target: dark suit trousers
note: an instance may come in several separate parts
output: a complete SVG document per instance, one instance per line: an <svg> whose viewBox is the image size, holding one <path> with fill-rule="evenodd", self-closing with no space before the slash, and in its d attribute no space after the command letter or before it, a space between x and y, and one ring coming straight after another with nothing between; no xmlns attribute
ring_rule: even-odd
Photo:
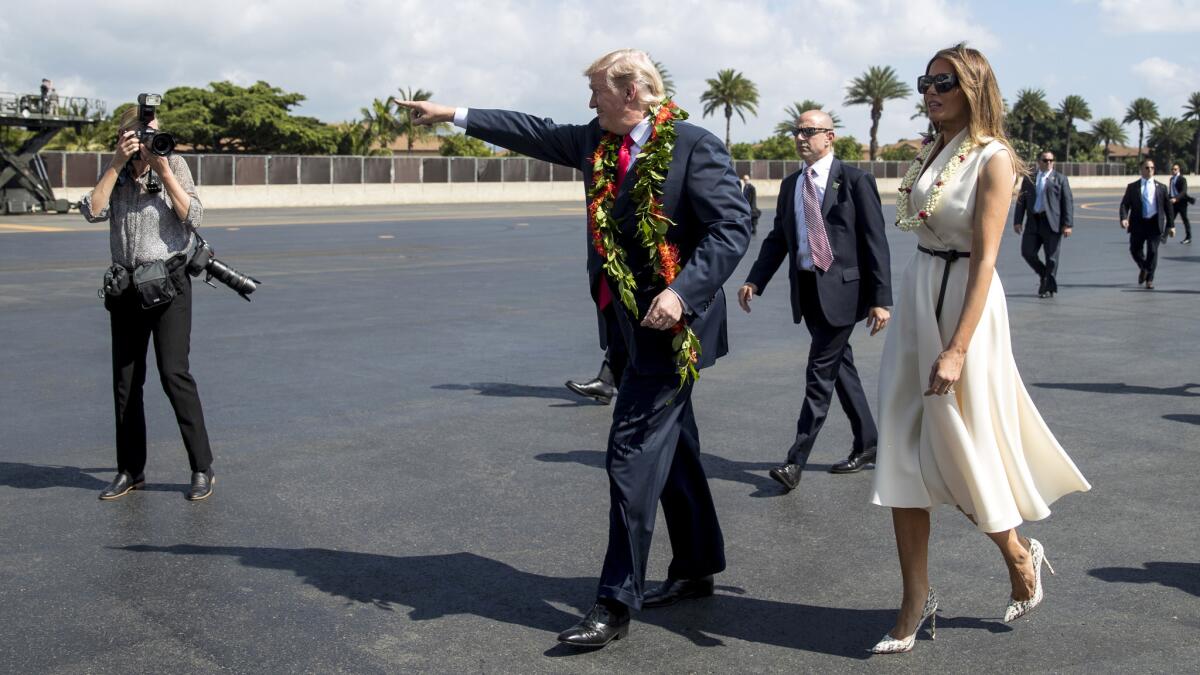
<svg viewBox="0 0 1200 675"><path fill-rule="evenodd" d="M193 472L208 471L213 460L196 383L189 370L192 289L190 279L180 270L177 274L183 288L170 303L151 309L142 309L134 293L130 292L115 300L105 300L109 309L112 340L112 362L118 470L137 476L144 470L147 452L143 392L147 370L146 361L149 342L153 338L156 360L162 386L173 408Z"/></svg>
<svg viewBox="0 0 1200 675"><path fill-rule="evenodd" d="M835 391L849 419L854 438L852 451L857 452L877 447L878 433L855 365L849 340L855 324L842 327L829 325L820 307L814 272L799 272L799 295L804 322L811 336L811 345L806 370L805 395L797 424L797 435L787 457L787 462L805 466L828 412L832 396Z"/></svg>
<svg viewBox="0 0 1200 675"><path fill-rule="evenodd" d="M1141 270L1145 271L1147 280L1153 282L1157 263L1157 252L1160 242L1161 235L1157 231L1157 222L1153 219L1145 219L1137 215L1132 215L1130 219L1130 249L1132 257Z"/></svg>
<svg viewBox="0 0 1200 675"><path fill-rule="evenodd" d="M1058 261L1062 236L1060 232L1053 231L1045 214L1032 213L1022 237L1021 252L1023 258L1045 283L1044 290L1057 292L1056 273L1059 265ZM1040 259L1038 254L1044 250L1045 263Z"/></svg>
<svg viewBox="0 0 1200 675"><path fill-rule="evenodd" d="M658 503L662 505L673 554L667 574L673 578L695 578L717 573L725 569L723 538L700 457L700 443L691 400L692 384L679 389L678 374L647 375L630 368L625 370L614 410L606 461L611 497L609 539L597 597L619 601L635 610L641 608L647 566Z"/></svg>
<svg viewBox="0 0 1200 675"><path fill-rule="evenodd" d="M614 305L611 301L603 311L606 334L606 342L607 346L604 364L612 375L614 385L619 385L624 371L628 362L628 354L626 350L614 310Z"/></svg>
<svg viewBox="0 0 1200 675"><path fill-rule="evenodd" d="M1189 204L1184 198L1180 198L1178 202L1174 205L1174 209L1169 226L1174 227L1175 214L1181 218L1185 228L1185 238L1190 239L1192 235L1190 223L1187 212Z"/></svg>

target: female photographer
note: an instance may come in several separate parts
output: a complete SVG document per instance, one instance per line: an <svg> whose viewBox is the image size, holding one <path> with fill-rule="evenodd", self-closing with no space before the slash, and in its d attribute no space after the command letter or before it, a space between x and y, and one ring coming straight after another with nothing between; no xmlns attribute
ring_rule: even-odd
<svg viewBox="0 0 1200 675"><path fill-rule="evenodd" d="M110 312L118 474L99 497L111 501L145 485L146 437L143 398L148 342L153 337L160 380L173 408L193 472L187 500L203 500L212 493L212 456L196 384L189 370L192 288L185 264L204 211L187 165L179 155L155 156L139 139L138 131L157 128L157 119L143 124L138 105L121 115L114 157L92 192L81 200L80 210L89 222L109 221L112 264L105 285L105 307Z"/></svg>

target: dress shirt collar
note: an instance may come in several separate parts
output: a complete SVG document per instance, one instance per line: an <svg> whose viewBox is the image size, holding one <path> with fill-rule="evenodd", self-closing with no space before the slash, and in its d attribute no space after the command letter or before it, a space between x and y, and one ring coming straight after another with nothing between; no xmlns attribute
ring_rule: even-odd
<svg viewBox="0 0 1200 675"><path fill-rule="evenodd" d="M628 134L631 138L634 146L641 148L648 140L652 130L649 117L645 117L642 121L637 124Z"/></svg>
<svg viewBox="0 0 1200 675"><path fill-rule="evenodd" d="M835 154L831 152L812 164L815 174L815 179L818 185L825 186ZM807 162L804 162L801 168L802 172L807 172L809 166Z"/></svg>

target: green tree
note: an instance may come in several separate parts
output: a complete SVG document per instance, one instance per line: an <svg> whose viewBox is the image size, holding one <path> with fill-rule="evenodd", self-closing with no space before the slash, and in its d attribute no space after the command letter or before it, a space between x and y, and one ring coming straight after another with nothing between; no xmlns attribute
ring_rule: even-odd
<svg viewBox="0 0 1200 675"><path fill-rule="evenodd" d="M1182 118L1196 124L1194 142L1194 163L1192 167L1192 172L1200 172L1200 91L1192 93L1184 107L1185 111Z"/></svg>
<svg viewBox="0 0 1200 675"><path fill-rule="evenodd" d="M161 127L176 135L177 140L201 151L224 152L327 154L336 151L337 130L312 117L294 115L291 110L306 99L302 94L286 92L263 81L245 88L227 81L210 83L209 88L179 87L165 91L158 115Z"/></svg>
<svg viewBox="0 0 1200 675"><path fill-rule="evenodd" d="M1156 104L1149 99L1142 97L1134 100L1127 109L1125 117L1121 123L1126 124L1137 122L1139 131L1138 142L1138 152L1137 161L1140 166L1142 159L1142 151L1144 135L1144 126L1148 123L1152 124L1158 121L1159 115Z"/></svg>
<svg viewBox="0 0 1200 675"><path fill-rule="evenodd" d="M1038 123L1050 120L1054 114L1046 100L1044 91L1040 89L1020 89L1018 93L1016 102L1009 113L1010 126L1016 131L1019 138L1024 131L1024 137L1029 147L1034 147L1034 132Z"/></svg>
<svg viewBox="0 0 1200 675"><path fill-rule="evenodd" d="M904 98L912 93L911 89L899 79L891 66L871 66L864 74L854 79L847 88L847 95L843 105L869 105L871 122L869 152L870 159L874 161L878 149L877 134L884 103L888 100Z"/></svg>
<svg viewBox="0 0 1200 675"><path fill-rule="evenodd" d="M772 160L794 160L799 159L794 138L774 135L755 145L754 158Z"/></svg>
<svg viewBox="0 0 1200 675"><path fill-rule="evenodd" d="M1112 117L1107 117L1096 121L1092 126L1091 131L1091 135L1097 143L1103 143L1104 149L1103 161L1108 162L1110 146L1113 143L1126 143L1128 139L1126 134L1120 123Z"/></svg>
<svg viewBox="0 0 1200 675"><path fill-rule="evenodd" d="M834 145L834 153L836 157L844 161L858 161L862 159L862 145L854 136L848 135L835 138Z"/></svg>
<svg viewBox="0 0 1200 675"><path fill-rule="evenodd" d="M917 156L918 150L910 145L906 144L899 144L883 150L880 155L880 158L885 161L897 161L910 162Z"/></svg>
<svg viewBox="0 0 1200 675"><path fill-rule="evenodd" d="M731 158L735 160L751 160L756 158L755 144L743 142L732 144L729 150Z"/></svg>
<svg viewBox="0 0 1200 675"><path fill-rule="evenodd" d="M406 136L407 152L412 153L415 141L436 136L438 131L448 127L444 124L425 126L416 124L410 110L398 106L395 114L397 133ZM425 101L432 100L433 92L425 90L399 87L398 100Z"/></svg>
<svg viewBox="0 0 1200 675"><path fill-rule="evenodd" d="M1172 117L1166 117L1160 119L1152 129L1147 140L1151 156L1155 159L1157 165L1165 172L1169 171L1170 165L1174 162L1179 161L1186 156L1193 134L1192 126L1188 122Z"/></svg>
<svg viewBox="0 0 1200 675"><path fill-rule="evenodd" d="M652 59L653 66L657 69L662 80L666 97L673 98L676 92L675 84L671 75L665 66L660 61Z"/></svg>
<svg viewBox="0 0 1200 675"><path fill-rule="evenodd" d="M375 98L370 105L359 110L363 118L360 125L364 151L362 154L391 154L390 145L401 134L398 121L391 111L389 102Z"/></svg>
<svg viewBox="0 0 1200 675"><path fill-rule="evenodd" d="M439 151L442 156L455 157L490 157L495 155L484 141L461 133L454 133L440 137L441 143Z"/></svg>
<svg viewBox="0 0 1200 675"><path fill-rule="evenodd" d="M785 118L776 125L775 130L777 135L792 137L797 121L804 112L811 110L824 110L823 104L809 99L793 103L784 109ZM835 129L843 127L840 117L836 112L826 110L831 119Z"/></svg>
<svg viewBox="0 0 1200 675"><path fill-rule="evenodd" d="M1065 120L1065 142L1064 161L1071 161L1070 151L1071 147L1071 136L1074 131L1074 120L1090 121L1092 117L1091 109L1085 99L1077 95L1068 95L1060 104L1058 112Z"/></svg>
<svg viewBox="0 0 1200 675"><path fill-rule="evenodd" d="M731 118L736 111L742 121L746 122L745 111L757 116L758 93L756 85L740 73L732 69L719 70L717 77L705 80L709 88L700 96L703 106L703 117L708 117L718 109L723 109L726 125L725 143L727 148L731 148Z"/></svg>
<svg viewBox="0 0 1200 675"><path fill-rule="evenodd" d="M927 105L923 99L917 101L915 105L915 113L910 116L910 120L925 118L927 122L926 134L930 136L934 135L935 129L933 124L929 117L929 113Z"/></svg>

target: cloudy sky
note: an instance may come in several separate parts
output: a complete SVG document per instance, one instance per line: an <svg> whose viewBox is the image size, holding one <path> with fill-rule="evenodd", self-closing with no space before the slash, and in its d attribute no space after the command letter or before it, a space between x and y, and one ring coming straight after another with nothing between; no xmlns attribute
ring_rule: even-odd
<svg viewBox="0 0 1200 675"><path fill-rule="evenodd" d="M1163 115L1177 115L1190 92L1200 91L1200 0L1018 0L1003 2L940 0L660 0L652 4L625 1L407 0L212 0L179 4L128 0L117 3L45 0L0 13L0 92L35 91L41 77L52 77L60 94L104 97L111 108L139 93L227 79L245 85L260 79L309 97L299 111L331 122L354 118L364 104L410 86L433 90L437 101L455 105L515 108L565 121L588 121L586 83L580 71L600 54L628 45L645 49L668 68L679 91L677 102L694 113L695 121L723 135L724 118L700 119L699 95L720 68L736 68L759 85L760 111L744 124L734 117L733 140L750 141L768 136L788 103L810 97L838 111L848 132L865 141L869 124L867 108L842 106L846 84L872 64L893 65L906 83L914 80L935 50L964 39L990 57L1007 99L1024 87L1044 88L1053 105L1071 93L1084 96L1095 115L1121 118L1128 101L1143 95L1156 100ZM914 136L924 125L911 119L915 98L887 103L881 127L881 143Z"/></svg>

